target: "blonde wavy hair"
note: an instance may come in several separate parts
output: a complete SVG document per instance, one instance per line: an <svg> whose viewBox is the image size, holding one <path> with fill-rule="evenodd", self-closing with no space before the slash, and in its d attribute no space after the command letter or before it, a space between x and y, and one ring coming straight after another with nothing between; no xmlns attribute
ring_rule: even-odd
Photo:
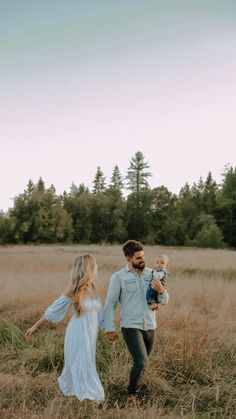
<svg viewBox="0 0 236 419"><path fill-rule="evenodd" d="M89 254L79 256L75 259L73 268L71 274L71 280L74 287L73 295L74 305L76 311L79 317L82 311L82 303L86 289L86 288L90 282L93 289L96 296L97 296L97 291L96 286L94 282L97 276L97 265L94 257Z"/></svg>

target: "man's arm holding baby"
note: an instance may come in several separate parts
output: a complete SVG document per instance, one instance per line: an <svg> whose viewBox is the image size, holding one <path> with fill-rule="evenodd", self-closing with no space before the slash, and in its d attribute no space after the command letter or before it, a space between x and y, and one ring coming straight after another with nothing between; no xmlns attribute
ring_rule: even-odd
<svg viewBox="0 0 236 419"><path fill-rule="evenodd" d="M153 278L151 284L151 285L154 290L158 292L158 303L163 304L161 305L165 305L168 303L169 299L169 295L167 291L162 284L160 279L157 279Z"/></svg>

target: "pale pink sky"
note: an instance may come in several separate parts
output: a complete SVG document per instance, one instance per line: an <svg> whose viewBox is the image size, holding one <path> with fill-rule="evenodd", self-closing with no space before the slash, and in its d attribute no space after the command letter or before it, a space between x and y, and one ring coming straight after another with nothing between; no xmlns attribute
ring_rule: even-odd
<svg viewBox="0 0 236 419"><path fill-rule="evenodd" d="M54 184L58 193L68 190L72 181L77 184L82 182L91 187L97 166L101 166L108 182L116 163L125 177L131 157L140 149L150 164L153 176L150 180L151 188L163 184L173 192L177 192L187 182L192 183L212 170L214 179L220 182L220 174L226 164L236 165L235 124L236 96L236 31L219 20L213 22L208 14L208 20L194 20L190 26L188 18L181 27L181 19L176 21L175 31L164 31L161 35L154 31L155 25L141 28L143 32L138 31L127 38L127 44L119 44L119 38L112 39L112 25L108 27L109 41L105 37L78 42L78 51L74 45L67 51L65 41L60 58L60 45L56 42L62 28L47 27L49 34L43 39L42 32L32 30L5 37L4 49L5 59L1 77L1 123L0 130L1 152L0 179L0 208L5 210L12 205L12 198L22 192L30 178L36 182L41 175L47 186ZM94 51L86 54L86 41ZM81 47L81 57L75 56ZM50 54L56 50L57 54L53 58ZM136 43L135 33L139 35Z"/></svg>

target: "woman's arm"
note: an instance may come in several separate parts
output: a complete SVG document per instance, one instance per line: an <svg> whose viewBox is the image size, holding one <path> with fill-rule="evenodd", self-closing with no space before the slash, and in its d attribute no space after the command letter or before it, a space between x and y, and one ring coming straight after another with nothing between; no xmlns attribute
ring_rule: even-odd
<svg viewBox="0 0 236 419"><path fill-rule="evenodd" d="M57 323L62 320L67 312L69 307L71 303L71 300L69 296L69 291L67 294L63 294L56 300L46 309L44 314L26 333L26 338L30 341L33 335L37 330L40 326L48 322Z"/></svg>
<svg viewBox="0 0 236 419"><path fill-rule="evenodd" d="M26 335L26 339L31 340L33 335L37 330L39 327L46 323L48 323L48 321L44 316L40 318L31 328L27 330Z"/></svg>

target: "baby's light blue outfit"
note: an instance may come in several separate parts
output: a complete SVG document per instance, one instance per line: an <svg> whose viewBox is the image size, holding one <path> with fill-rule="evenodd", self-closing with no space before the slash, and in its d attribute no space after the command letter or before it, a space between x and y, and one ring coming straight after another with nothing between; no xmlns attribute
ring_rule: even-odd
<svg viewBox="0 0 236 419"><path fill-rule="evenodd" d="M61 375L58 379L59 385L61 390L65 396L75 396L81 401L85 399L95 400L99 401L104 400L104 390L96 370L96 343L98 331L98 327L103 328L103 309L100 299L92 299L87 297L83 299L82 308L82 312L79 318L75 311L68 324L66 330L64 344L64 367ZM56 323L62 320L67 312L72 303L71 299L62 294L53 304L46 309L44 316L50 322Z"/></svg>

